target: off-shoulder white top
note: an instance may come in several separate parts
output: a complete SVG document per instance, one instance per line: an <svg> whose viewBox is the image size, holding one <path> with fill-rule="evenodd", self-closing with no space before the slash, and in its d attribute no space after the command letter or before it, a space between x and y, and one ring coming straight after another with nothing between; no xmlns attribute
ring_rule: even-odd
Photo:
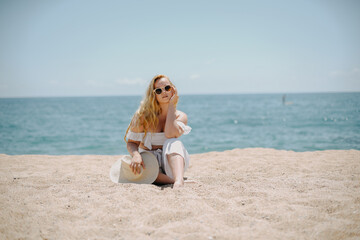
<svg viewBox="0 0 360 240"><path fill-rule="evenodd" d="M136 133L129 130L126 136L127 139L130 139L134 141L138 141L143 142L144 146L148 148L150 150L152 149L152 145L163 145L164 143L167 139L164 132L154 133L148 132L144 138L145 133L144 132L140 133ZM182 122L180 121L176 121L177 123L184 132L183 134L186 135L190 133L192 128L191 127L186 125Z"/></svg>

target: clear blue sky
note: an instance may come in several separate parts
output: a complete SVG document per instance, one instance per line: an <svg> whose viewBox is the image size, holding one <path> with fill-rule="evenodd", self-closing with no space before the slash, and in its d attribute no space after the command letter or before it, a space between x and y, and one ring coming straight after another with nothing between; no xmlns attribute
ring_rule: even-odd
<svg viewBox="0 0 360 240"><path fill-rule="evenodd" d="M155 74L162 73L168 75L178 88L181 94L232 93L274 93L352 91L360 91L360 0L320 0L208 1L130 1L112 0L100 1L78 0L51 1L45 0L0 0L0 97L139 95L143 95L147 84Z"/></svg>

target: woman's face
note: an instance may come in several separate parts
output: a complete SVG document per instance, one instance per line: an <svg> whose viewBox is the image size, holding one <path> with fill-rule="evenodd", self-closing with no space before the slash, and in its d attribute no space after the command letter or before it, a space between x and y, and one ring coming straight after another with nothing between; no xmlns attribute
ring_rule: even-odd
<svg viewBox="0 0 360 240"><path fill-rule="evenodd" d="M169 80L165 78L160 78L162 79L157 80L154 85L154 89L160 88L162 90L161 93L162 94L158 94L154 93L158 102L161 104L162 103L168 103L173 94L173 91L172 86L170 91L166 91L165 88L167 86L171 86L170 82Z"/></svg>

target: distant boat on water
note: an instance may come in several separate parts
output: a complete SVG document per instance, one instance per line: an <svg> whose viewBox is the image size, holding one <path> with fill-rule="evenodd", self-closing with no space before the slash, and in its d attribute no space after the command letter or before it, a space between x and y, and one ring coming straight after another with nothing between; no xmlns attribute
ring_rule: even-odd
<svg viewBox="0 0 360 240"><path fill-rule="evenodd" d="M294 103L292 102L287 102L286 99L286 95L285 93L282 97L283 106L284 105L291 105Z"/></svg>

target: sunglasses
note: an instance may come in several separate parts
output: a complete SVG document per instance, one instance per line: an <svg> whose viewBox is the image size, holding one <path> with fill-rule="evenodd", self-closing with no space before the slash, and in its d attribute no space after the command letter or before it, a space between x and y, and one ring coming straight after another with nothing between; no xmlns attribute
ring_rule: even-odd
<svg viewBox="0 0 360 240"><path fill-rule="evenodd" d="M153 91L158 95L160 95L161 94L163 90L167 92L171 91L172 87L169 85L168 85L163 88L157 88Z"/></svg>

